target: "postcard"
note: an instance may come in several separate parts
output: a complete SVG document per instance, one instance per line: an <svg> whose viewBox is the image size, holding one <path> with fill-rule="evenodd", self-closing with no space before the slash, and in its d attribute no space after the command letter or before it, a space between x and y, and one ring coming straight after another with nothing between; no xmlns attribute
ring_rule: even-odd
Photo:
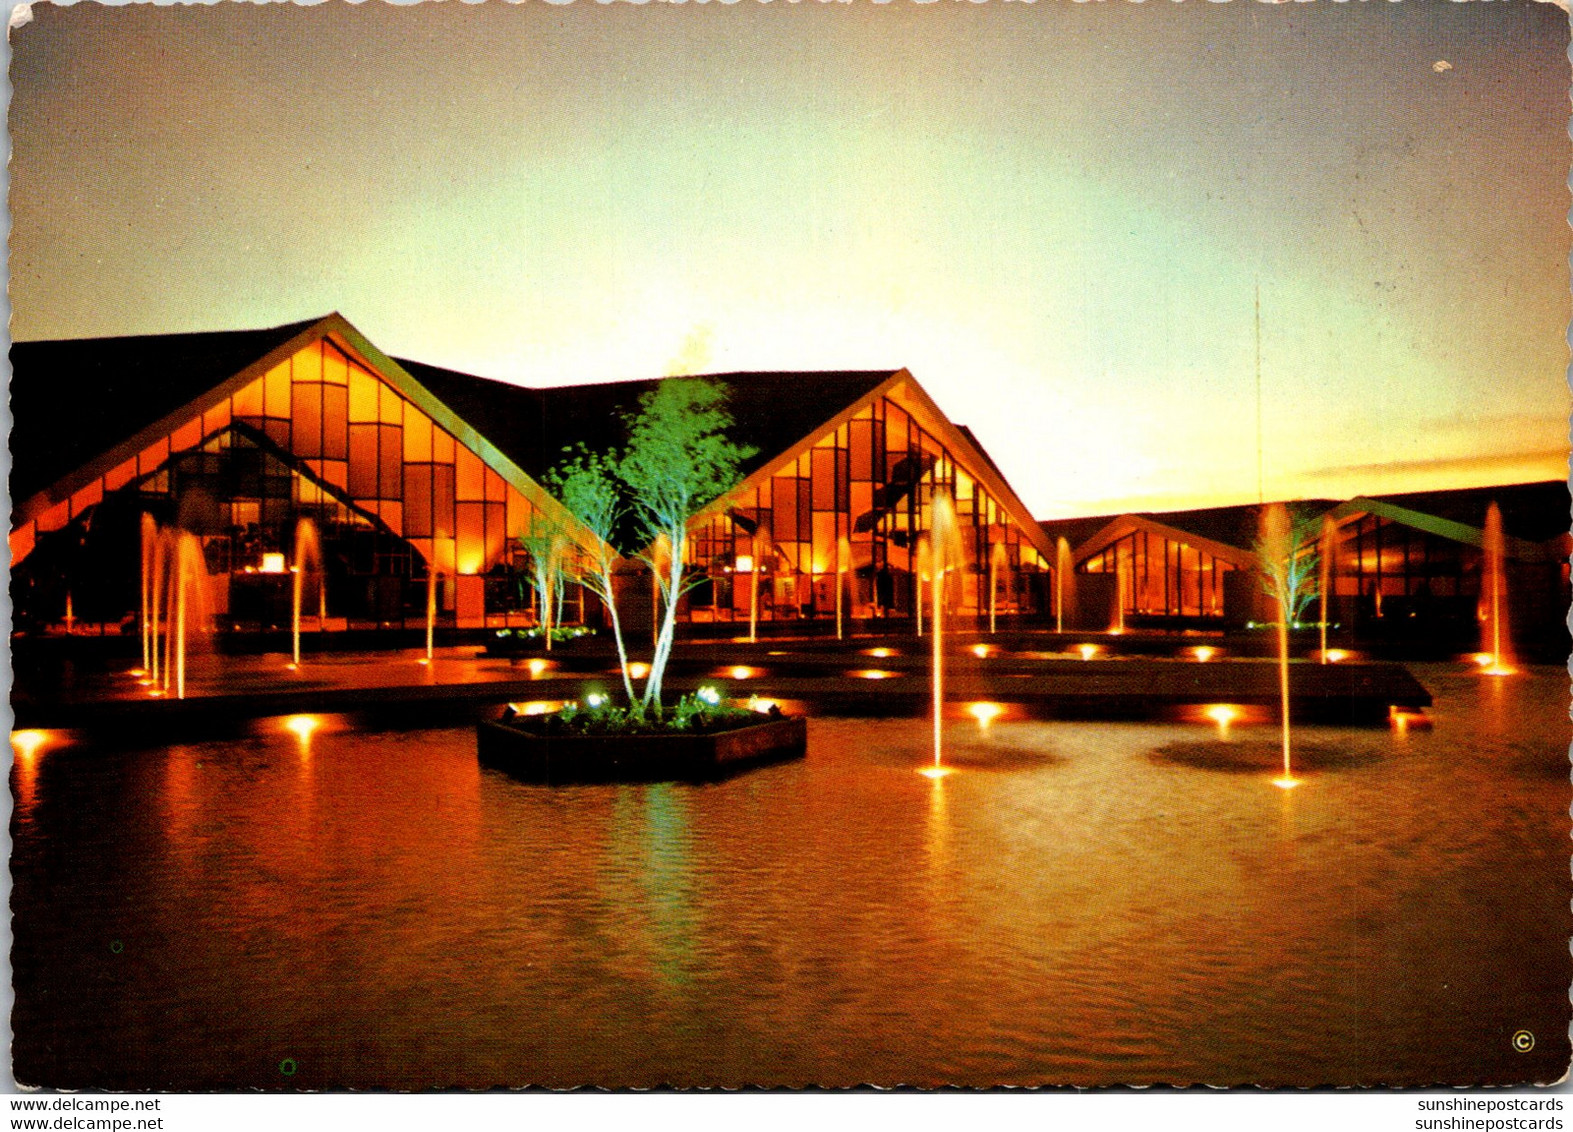
<svg viewBox="0 0 1573 1132"><path fill-rule="evenodd" d="M1569 15L1553 4L804 3L53 5L16 8L10 26L12 1074L22 1088L165 1092L544 1089L1518 1086L1556 1083L1570 1063L1568 609Z"/></svg>

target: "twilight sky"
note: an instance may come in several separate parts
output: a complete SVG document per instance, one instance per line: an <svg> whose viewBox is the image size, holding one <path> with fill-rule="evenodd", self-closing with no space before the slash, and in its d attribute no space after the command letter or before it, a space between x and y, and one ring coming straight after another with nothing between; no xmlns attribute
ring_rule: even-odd
<svg viewBox="0 0 1573 1132"><path fill-rule="evenodd" d="M11 292L16 340L267 326L339 310L388 353L536 385L742 369L910 369L955 421L971 426L1038 517L1257 500L1255 289L1260 288L1265 494L1271 500L1562 478L1567 474L1568 13L1545 3L1062 3L554 5L538 3L37 7L12 39Z"/></svg>

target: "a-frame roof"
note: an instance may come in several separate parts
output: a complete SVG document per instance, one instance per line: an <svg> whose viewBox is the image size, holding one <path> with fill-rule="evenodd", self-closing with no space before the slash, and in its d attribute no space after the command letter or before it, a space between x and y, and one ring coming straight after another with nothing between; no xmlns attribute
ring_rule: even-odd
<svg viewBox="0 0 1573 1132"><path fill-rule="evenodd" d="M1256 566L1256 557L1253 551L1220 541L1141 515L1121 515L1108 522L1093 535L1074 548L1073 559L1078 564L1131 532L1142 530L1177 543L1185 544L1241 569L1250 569Z"/></svg>
<svg viewBox="0 0 1573 1132"><path fill-rule="evenodd" d="M317 319L267 329L91 339L19 342L11 345L11 497L16 503L27 499L193 401L312 326Z"/></svg>
<svg viewBox="0 0 1573 1132"><path fill-rule="evenodd" d="M1569 498L1566 484L1554 481L1544 484L1510 485L1492 489L1465 489L1455 492L1433 492L1379 498L1358 496L1335 509L1331 515L1341 522L1367 513L1437 537L1480 548L1485 545L1485 514L1491 503L1503 499L1498 508L1503 517L1504 551L1509 558L1525 562L1555 560L1565 557L1570 536L1565 525L1558 529L1559 516L1565 524ZM1514 531L1535 533L1541 538L1523 538ZM1435 509L1421 511L1416 504Z"/></svg>
<svg viewBox="0 0 1573 1132"><path fill-rule="evenodd" d="M529 388L398 358L403 368L492 440L530 475L540 478L562 459L564 446L582 443L592 451L605 451L624 443L623 417L637 412L639 397L655 388L662 379L544 388ZM757 449L741 469L745 477L851 403L861 400L896 371L844 371L840 372L741 372L703 375L725 388L734 425L728 434L737 443Z"/></svg>
<svg viewBox="0 0 1573 1132"><path fill-rule="evenodd" d="M903 370L806 372L739 372L702 375L726 388L734 425L729 434L733 440L756 450L741 466L741 489L763 481L880 395L890 394L920 410L939 433L939 439L970 465L972 471L1014 516L1028 539L1047 557L1053 550L994 464L969 431L951 424L908 372ZM397 363L490 438L526 471L539 478L561 459L565 447L581 443L594 452L617 447L625 440L623 418L637 410L639 397L656 387L662 379L544 388L528 388L402 359Z"/></svg>
<svg viewBox="0 0 1573 1132"><path fill-rule="evenodd" d="M477 454L535 506L566 525L587 550L599 542L508 455L363 336L343 315L335 314L265 330L18 343L12 347L13 452L13 529L146 445L259 378L277 364L319 339L332 339L356 355L416 407ZM91 405L103 393L101 406L91 409L89 426L81 430L92 442L73 435L76 405ZM56 437L71 442L58 445L62 453L49 450ZM18 436L25 432L29 440L19 449Z"/></svg>
<svg viewBox="0 0 1573 1132"><path fill-rule="evenodd" d="M664 379L534 389L386 356L339 315L258 330L18 343L13 346L13 526L61 498L201 409L234 392L316 338L334 336L547 510L559 507L536 483L573 443L604 451L623 442L623 418L637 410L639 398ZM1017 520L1027 537L1046 554L1053 550L992 461L968 431L951 424L906 370L810 372L744 372L704 375L727 388L733 440L756 450L740 467L745 483L771 473L883 393L911 403Z"/></svg>

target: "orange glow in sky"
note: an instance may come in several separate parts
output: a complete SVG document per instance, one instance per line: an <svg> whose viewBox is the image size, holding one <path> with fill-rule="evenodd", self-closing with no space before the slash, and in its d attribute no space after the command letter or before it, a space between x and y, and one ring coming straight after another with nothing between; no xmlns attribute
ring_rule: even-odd
<svg viewBox="0 0 1573 1132"><path fill-rule="evenodd" d="M581 5L39 6L13 36L12 331L19 340L272 326L340 310L387 353L535 386L655 376L673 371L909 369L953 420L970 427L1038 518L1256 501L1258 367L1266 498L1328 497L1564 477L1567 409L1567 14L1554 4L1352 5Z"/></svg>

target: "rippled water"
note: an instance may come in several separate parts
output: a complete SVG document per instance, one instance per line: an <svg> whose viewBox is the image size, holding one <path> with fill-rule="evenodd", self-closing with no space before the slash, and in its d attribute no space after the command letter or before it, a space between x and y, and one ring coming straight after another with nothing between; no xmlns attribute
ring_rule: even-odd
<svg viewBox="0 0 1573 1132"><path fill-rule="evenodd" d="M1305 742L1353 752L1286 793L1258 774L1157 757L1159 749L1216 737L1199 724L959 723L948 732L958 773L934 782L913 772L930 756L921 721L813 720L808 758L714 785L533 787L478 768L469 730L361 734L323 729L304 742L278 726L252 739L142 751L47 749L14 771L15 1075L23 1082L60 1086L269 1088L713 1084L1461 1083L1554 1080L1569 1062L1567 675L1553 668L1505 681L1423 665L1415 670L1438 697L1433 731L1303 730ZM1235 728L1231 743L1269 743L1271 728ZM1518 1030L1536 1037L1527 1055L1511 1048Z"/></svg>

